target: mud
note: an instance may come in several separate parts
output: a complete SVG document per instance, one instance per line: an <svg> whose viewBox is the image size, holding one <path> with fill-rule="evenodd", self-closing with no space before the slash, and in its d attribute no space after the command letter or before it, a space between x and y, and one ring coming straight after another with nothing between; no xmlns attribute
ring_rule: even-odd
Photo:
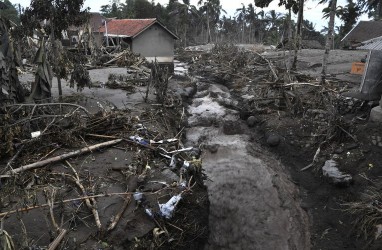
<svg viewBox="0 0 382 250"><path fill-rule="evenodd" d="M262 122L251 129L241 120L237 111L231 109L225 100L236 101L230 94L230 90L223 86L196 77L197 91L188 108L190 115L188 121L187 138L188 144L199 145L203 150L203 165L210 179L207 183L210 203L210 213L209 217L210 235L206 249L362 249L379 249L380 244L369 245L367 240L360 238L352 223L353 218L341 211L341 202L356 200L360 194L371 185L381 186L379 178L382 172L380 167L381 157L381 148L372 144L371 135L376 136L381 134L381 127L361 124L358 135L361 141L362 148L345 150L341 153L346 170L355 176L355 183L347 189L333 187L320 174L318 170L299 172L312 161L317 146L306 141L306 136L301 130L300 121L289 117L284 112L255 118ZM65 85L63 94L78 97L78 103L85 105L91 110L99 110L101 104L110 108L137 107L142 109L143 92L138 92L128 96L122 91L99 88L85 89L81 94ZM328 70L333 80L343 80L356 89L362 77L350 74L351 61L360 61L368 52L362 51L331 51ZM299 54L298 71L317 77L320 73L323 50L302 50ZM90 70L91 77L102 83L106 81L109 73L125 73L124 67ZM269 147L265 137L267 131L277 132L281 137L280 145L276 147ZM283 52L268 51L264 54L271 58ZM358 150L365 155L362 157L348 158L347 153L357 155ZM340 147L346 148L347 143L333 146L333 152ZM358 175L365 173L372 183ZM24 81L33 79L25 75L21 77ZM56 82L52 93L57 96ZM180 73L185 74L184 70L179 68ZM376 166L371 169L369 164Z"/></svg>
<svg viewBox="0 0 382 250"><path fill-rule="evenodd" d="M232 99L226 87L216 84L212 84L205 90L205 83L198 83L202 90L197 92L196 96L202 92L209 92L206 96L194 98L188 110L190 114L189 121L190 127L187 131L187 142L193 144L197 144L204 148L203 159L203 165L211 181L207 183L210 202L210 215L209 219L210 231L210 237L206 249L310 249L310 239L308 227L309 223L307 215L300 207L297 188L288 178L283 166L253 142L248 134L249 130L243 122L239 120L238 112L222 106L218 103L219 98Z"/></svg>

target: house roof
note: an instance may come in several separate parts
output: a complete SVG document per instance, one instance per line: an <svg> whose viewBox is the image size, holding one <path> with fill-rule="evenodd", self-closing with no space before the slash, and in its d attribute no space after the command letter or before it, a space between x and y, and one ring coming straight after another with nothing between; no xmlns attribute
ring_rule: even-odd
<svg viewBox="0 0 382 250"><path fill-rule="evenodd" d="M361 42L364 41L381 36L382 36L382 21L360 21L349 33L345 35L343 39L341 41Z"/></svg>
<svg viewBox="0 0 382 250"><path fill-rule="evenodd" d="M169 33L176 39L178 39L178 37L164 26L164 25L155 18L150 19L117 19L109 20L106 25L108 27L102 26L99 28L99 32L106 33L106 29L107 27L107 32L109 36L128 37L134 38L140 35L144 31L156 23L158 24Z"/></svg>
<svg viewBox="0 0 382 250"><path fill-rule="evenodd" d="M356 49L363 50L382 50L382 36L378 37L365 41L360 44L363 44Z"/></svg>

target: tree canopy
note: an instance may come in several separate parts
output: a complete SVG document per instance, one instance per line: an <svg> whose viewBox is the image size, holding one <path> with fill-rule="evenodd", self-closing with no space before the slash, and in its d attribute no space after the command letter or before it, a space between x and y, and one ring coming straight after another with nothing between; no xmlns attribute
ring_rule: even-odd
<svg viewBox="0 0 382 250"><path fill-rule="evenodd" d="M21 16L21 20L23 24L24 29L31 35L32 35L34 28L41 28L46 24L47 33L51 34L51 29L53 26L53 31L56 38L62 38L62 31L67 29L69 26L73 25L78 26L85 22L86 18L86 14L88 10L83 10L84 0L31 0L30 6L26 8L24 12Z"/></svg>

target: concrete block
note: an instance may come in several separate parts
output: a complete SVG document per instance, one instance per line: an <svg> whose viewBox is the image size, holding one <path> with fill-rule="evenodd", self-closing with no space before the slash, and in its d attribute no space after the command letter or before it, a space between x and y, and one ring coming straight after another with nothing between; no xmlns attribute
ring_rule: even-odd
<svg viewBox="0 0 382 250"><path fill-rule="evenodd" d="M382 123L382 110L381 106L376 106L378 107L374 107L371 111L370 115L370 119L368 120L375 122Z"/></svg>

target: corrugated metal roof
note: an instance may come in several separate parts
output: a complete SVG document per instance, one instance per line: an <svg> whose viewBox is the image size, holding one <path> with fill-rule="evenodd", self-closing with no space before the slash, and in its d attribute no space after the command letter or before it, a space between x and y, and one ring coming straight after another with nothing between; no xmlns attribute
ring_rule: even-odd
<svg viewBox="0 0 382 250"><path fill-rule="evenodd" d="M360 21L349 33L345 35L345 36L341 41L361 42L367 40L377 37L382 36L382 21Z"/></svg>
<svg viewBox="0 0 382 250"><path fill-rule="evenodd" d="M363 44L356 49L363 50L382 50L382 36L378 37L365 41L360 44Z"/></svg>
<svg viewBox="0 0 382 250"><path fill-rule="evenodd" d="M107 33L122 37L129 37L133 38L137 36L145 30L155 23L157 23L161 26L172 35L176 39L178 39L178 37L170 31L155 18L151 19L117 19L109 20L107 23ZM106 29L105 26L101 26L103 27L100 27L99 32L106 33Z"/></svg>

